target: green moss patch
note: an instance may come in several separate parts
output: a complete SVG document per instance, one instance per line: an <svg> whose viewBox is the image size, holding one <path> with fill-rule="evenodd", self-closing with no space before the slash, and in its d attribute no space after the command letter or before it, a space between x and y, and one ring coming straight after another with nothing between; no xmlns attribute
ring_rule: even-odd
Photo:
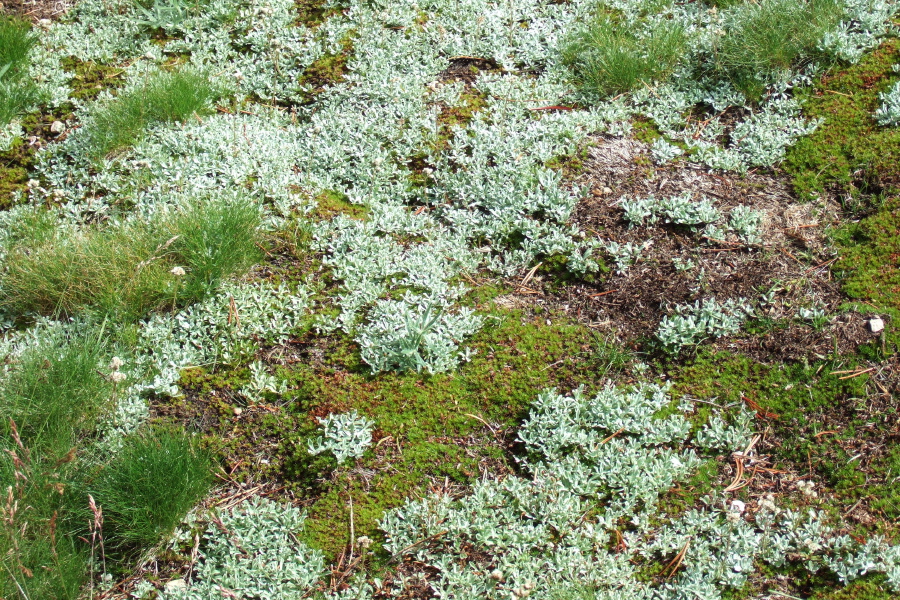
<svg viewBox="0 0 900 600"><path fill-rule="evenodd" d="M850 507L858 502L883 519L879 527L887 526L900 515L900 504L894 479L900 474L900 454L890 449L896 444L896 434L891 425L897 416L897 409L890 401L876 399L867 393L868 376L846 377L855 367L855 357L822 361L814 364L761 364L747 357L732 354L701 351L693 360L680 368L675 376L675 391L697 398L709 399L723 406L746 406L757 413L759 431L767 431L766 449L761 452L774 458L772 468L825 483L831 496L826 508L836 511Z"/></svg>
<svg viewBox="0 0 900 600"><path fill-rule="evenodd" d="M804 104L804 112L809 118L825 120L812 135L802 138L788 151L784 164L785 170L793 177L795 190L801 197L810 198L832 189L852 196L869 195L881 196L896 192L900 186L900 129L879 127L872 114L881 104L879 94L887 90L899 77L891 68L900 61L900 41L895 39L887 42L864 58L859 64L846 69L827 72L813 88L798 93Z"/></svg>

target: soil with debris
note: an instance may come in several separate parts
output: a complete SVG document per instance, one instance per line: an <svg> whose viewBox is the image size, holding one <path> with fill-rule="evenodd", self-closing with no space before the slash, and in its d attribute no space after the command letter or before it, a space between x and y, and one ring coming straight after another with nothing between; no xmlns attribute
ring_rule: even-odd
<svg viewBox="0 0 900 600"><path fill-rule="evenodd" d="M802 203L793 197L785 180L771 173L719 173L694 164L678 163L659 166L652 164L648 145L630 138L601 136L589 146L582 170L570 183L590 191L577 205L573 219L578 226L605 240L639 245L650 240L639 261L622 273L612 273L599 285L577 282L552 291L549 279L536 275L527 286L517 288L521 304L535 303L566 312L597 330L613 334L621 341L635 347L653 335L662 317L671 314L674 306L713 297L720 301L735 299L757 300L764 293L776 289L771 301L759 311L765 319L784 320L796 317L797 308L817 306L832 315L846 299L830 271L837 254L827 241L826 230L839 222L840 210L835 202ZM632 227L624 218L619 202L625 199L674 196L688 192L696 199L709 198L723 214L741 204L763 213L762 236L766 244L754 247L736 243L709 243L689 227L660 223ZM719 346L751 356L763 362L823 358L832 352L851 353L874 337L862 315L848 311L819 329L797 322L759 336L743 334L714 342ZM680 271L676 265L691 262L696 266Z"/></svg>

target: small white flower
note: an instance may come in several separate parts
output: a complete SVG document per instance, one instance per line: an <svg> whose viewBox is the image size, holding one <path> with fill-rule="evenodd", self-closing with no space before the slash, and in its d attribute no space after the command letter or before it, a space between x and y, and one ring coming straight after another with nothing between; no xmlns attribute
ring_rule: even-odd
<svg viewBox="0 0 900 600"><path fill-rule="evenodd" d="M32 189L37 187L41 184L38 180L34 179L29 179L26 184L28 188L32 188Z"/></svg>
<svg viewBox="0 0 900 600"><path fill-rule="evenodd" d="M730 503L729 510L738 514L741 514L745 512L746 506L744 502L736 499Z"/></svg>
<svg viewBox="0 0 900 600"><path fill-rule="evenodd" d="M109 365L109 369L113 371L117 371L124 365L124 361L118 357L113 357Z"/></svg>
<svg viewBox="0 0 900 600"><path fill-rule="evenodd" d="M184 276L186 272L183 268L179 266L174 266L170 271L171 274L177 277L179 277Z"/></svg>
<svg viewBox="0 0 900 600"><path fill-rule="evenodd" d="M114 371L110 376L111 381L116 384L122 383L126 378L126 374L119 371Z"/></svg>

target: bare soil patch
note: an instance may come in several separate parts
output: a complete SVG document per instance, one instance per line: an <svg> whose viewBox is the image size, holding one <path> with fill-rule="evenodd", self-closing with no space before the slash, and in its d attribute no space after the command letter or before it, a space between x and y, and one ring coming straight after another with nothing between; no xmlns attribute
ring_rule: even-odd
<svg viewBox="0 0 900 600"><path fill-rule="evenodd" d="M521 300L563 310L600 331L608 332L633 345L653 335L661 319L676 306L712 297L720 301L743 298L756 302L765 293L774 290L767 302L756 309L760 320L782 324L761 335L748 335L720 340L717 344L767 362L823 357L834 352L849 353L874 338L861 314L839 310L846 300L829 269L837 257L826 236L827 229L838 222L840 208L833 202L804 203L793 197L785 180L773 174L751 172L747 174L718 173L694 164L679 163L657 166L651 162L648 144L628 138L603 136L589 148L581 171L571 182L590 191L577 205L573 219L584 230L607 240L638 245L651 241L638 262L623 273L612 273L599 285L578 282L550 291L538 274L526 288L519 287ZM659 223L633 227L625 220L619 202L626 198L675 196L689 191L697 201L704 197L714 201L722 215L741 204L763 213L762 246L710 242L688 227ZM835 318L817 328L794 320L799 309L817 307ZM692 262L692 268L678 268Z"/></svg>
<svg viewBox="0 0 900 600"><path fill-rule="evenodd" d="M0 13L16 15L37 22L43 19L58 19L70 10L75 4L74 0L4 0L0 5Z"/></svg>

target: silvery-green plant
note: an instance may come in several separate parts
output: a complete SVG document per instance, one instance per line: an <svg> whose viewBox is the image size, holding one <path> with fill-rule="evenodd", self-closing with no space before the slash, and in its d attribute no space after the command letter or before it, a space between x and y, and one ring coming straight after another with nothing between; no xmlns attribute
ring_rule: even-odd
<svg viewBox="0 0 900 600"><path fill-rule="evenodd" d="M888 91L880 94L880 98L882 102L881 106L875 111L875 119L880 125L887 126L895 126L900 125L900 82L893 85ZM894 70L900 73L900 65L895 65Z"/></svg>
<svg viewBox="0 0 900 600"><path fill-rule="evenodd" d="M707 338L715 338L736 333L740 328L743 322L752 312L752 306L744 299L729 299L721 303L712 297L695 303L677 306L674 314L663 318L658 327L656 337L667 352L677 354L683 347L694 345Z"/></svg>
<svg viewBox="0 0 900 600"><path fill-rule="evenodd" d="M655 140L651 146L651 154L655 162L661 165L671 161L676 158L682 155L684 152L681 148L673 144L668 143L664 138L660 137Z"/></svg>
<svg viewBox="0 0 900 600"><path fill-rule="evenodd" d="M656 221L657 202L656 198L652 196L630 199L626 198L622 198L618 203L624 212L624 217L631 227L643 225L647 220L651 223Z"/></svg>
<svg viewBox="0 0 900 600"><path fill-rule="evenodd" d="M325 560L321 552L312 549L297 539L306 518L306 514L294 507L255 497L219 515L207 528L203 537L203 551L191 584L181 587L169 587L155 596L163 600L207 600L221 595L224 589L233 597L266 599L297 598L307 597L325 573ZM143 586L148 598L153 588Z"/></svg>
<svg viewBox="0 0 900 600"><path fill-rule="evenodd" d="M240 393L251 401L259 401L267 394L281 395L287 391L287 385L285 381L278 379L275 375L268 372L265 364L261 361L254 361L249 365L250 375L250 381L240 389Z"/></svg>
<svg viewBox="0 0 900 600"><path fill-rule="evenodd" d="M479 479L471 493L458 499L435 493L388 512L382 520L387 550L412 560L435 594L445 597L524 598L557 599L574 590L589 598L640 600L719 600L726 590L742 588L761 561L779 568L792 561L812 570L830 567L846 581L869 572L885 572L896 590L900 551L880 541L863 545L834 533L823 513L783 510L767 497L753 511L744 503L718 495L706 496L700 506L674 518L653 510L659 495L696 469L705 457L683 447L689 440L690 425L682 413L660 412L672 404L666 387L644 384L629 389L605 388L592 397L578 390L567 396L548 389L538 396L518 436L525 445L524 474L500 480ZM694 442L697 447L718 451L743 449L753 431L749 415L741 411L730 426L718 413ZM679 570L656 584L640 574L634 560L669 562L682 551L686 554ZM622 543L612 549L608 541L619 530ZM621 534L620 523L628 522L628 531Z"/></svg>
<svg viewBox="0 0 900 600"><path fill-rule="evenodd" d="M356 459L362 456L371 443L371 435L374 422L360 415L354 410L348 413L331 414L324 418L320 418L319 422L322 428L322 435L308 441L308 453L315 455L325 452L329 452L334 455L339 465L341 465L351 458Z"/></svg>
<svg viewBox="0 0 900 600"><path fill-rule="evenodd" d="M695 443L705 449L729 452L739 451L747 447L752 438L753 432L753 413L742 406L730 420L726 420L722 415L715 415L704 424L694 437Z"/></svg>
<svg viewBox="0 0 900 600"><path fill-rule="evenodd" d="M693 201L691 192L686 192L680 195L659 199L657 211L667 222L679 225L701 225L717 221L721 217L713 202L707 198L697 201Z"/></svg>
<svg viewBox="0 0 900 600"><path fill-rule="evenodd" d="M611 255L616 265L616 272L622 274L626 272L629 267L639 260L642 252L650 246L652 242L648 241L641 244L637 244L632 242L621 243L613 241L606 241L603 246L606 251Z"/></svg>
<svg viewBox="0 0 900 600"><path fill-rule="evenodd" d="M763 214L745 205L739 205L732 209L729 214L728 226L744 243L752 245L760 244L762 241L762 233L761 228L762 224Z"/></svg>
<svg viewBox="0 0 900 600"><path fill-rule="evenodd" d="M385 370L440 372L452 369L461 361L468 361L471 351L459 349L458 341L475 333L483 324L483 317L474 314L471 309L463 307L450 313L434 303L423 305L412 302L408 298L400 301L379 301L370 314L371 321L360 327L358 339L360 343L362 359L376 372Z"/></svg>
<svg viewBox="0 0 900 600"><path fill-rule="evenodd" d="M684 272L689 271L697 267L697 262L691 258L683 259L679 257L673 257L673 264L677 272Z"/></svg>

